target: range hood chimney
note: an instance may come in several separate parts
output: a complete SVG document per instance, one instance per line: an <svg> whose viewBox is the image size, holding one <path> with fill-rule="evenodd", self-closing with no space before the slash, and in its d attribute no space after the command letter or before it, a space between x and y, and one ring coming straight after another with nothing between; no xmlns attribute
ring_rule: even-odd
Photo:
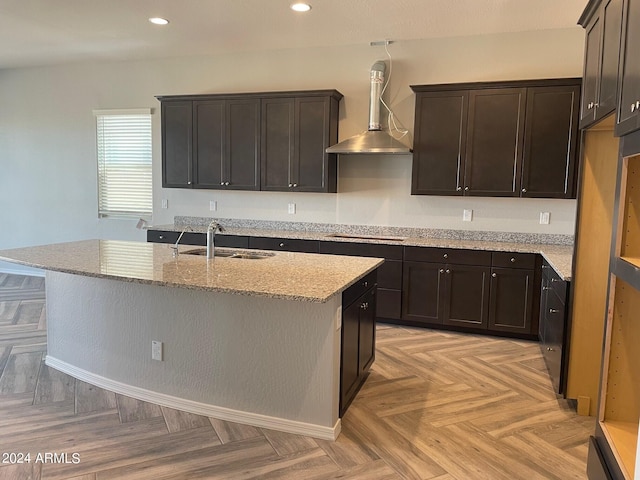
<svg viewBox="0 0 640 480"><path fill-rule="evenodd" d="M380 107L386 67L384 61L378 61L372 66L370 74L369 126L367 131L338 143L326 149L326 153L349 154L411 154L411 149L398 140L391 136L387 131L383 131L380 120Z"/></svg>

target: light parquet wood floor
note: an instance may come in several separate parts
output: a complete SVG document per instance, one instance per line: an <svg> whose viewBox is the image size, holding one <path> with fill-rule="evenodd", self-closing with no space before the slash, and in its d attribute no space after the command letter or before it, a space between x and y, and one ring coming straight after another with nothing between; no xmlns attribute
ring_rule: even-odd
<svg viewBox="0 0 640 480"><path fill-rule="evenodd" d="M578 416L554 394L537 344L532 342L383 325L378 326L377 357L370 376L342 421L342 433L335 443L221 421L142 402L83 383L46 366L43 360L46 349L44 278L0 274L0 462L0 480L53 479L96 480L109 479L386 479L485 480L585 479L587 440L593 429L593 419ZM31 463L12 464L9 453L31 453Z"/></svg>

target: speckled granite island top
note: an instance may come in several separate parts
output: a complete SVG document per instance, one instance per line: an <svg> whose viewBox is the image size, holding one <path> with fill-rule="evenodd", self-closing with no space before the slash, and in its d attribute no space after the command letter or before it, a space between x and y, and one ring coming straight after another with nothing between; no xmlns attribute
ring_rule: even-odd
<svg viewBox="0 0 640 480"><path fill-rule="evenodd" d="M247 259L227 257L219 257L209 260L204 256L183 253L194 250L194 246L181 246L179 255L175 257L169 245L148 243L104 240L81 241L13 249L0 251L0 259L32 267L68 273L164 286L311 302L325 302L334 295L338 294L383 263L383 259L282 252L278 252L271 256L259 259ZM246 250L248 254L256 250Z"/></svg>

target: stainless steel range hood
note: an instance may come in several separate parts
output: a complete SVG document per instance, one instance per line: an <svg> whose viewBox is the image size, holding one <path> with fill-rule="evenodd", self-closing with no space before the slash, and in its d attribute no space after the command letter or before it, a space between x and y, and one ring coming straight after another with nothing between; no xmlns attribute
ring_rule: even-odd
<svg viewBox="0 0 640 480"><path fill-rule="evenodd" d="M384 61L378 61L371 67L370 78L369 126L367 131L338 143L326 149L326 153L349 154L411 154L411 149L398 140L391 136L389 132L382 130L380 119L380 100L384 82L384 78L386 67Z"/></svg>

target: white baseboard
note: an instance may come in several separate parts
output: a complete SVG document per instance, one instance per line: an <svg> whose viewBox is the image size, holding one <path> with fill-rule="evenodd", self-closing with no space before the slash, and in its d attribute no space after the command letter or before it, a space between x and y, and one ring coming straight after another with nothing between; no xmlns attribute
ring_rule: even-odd
<svg viewBox="0 0 640 480"><path fill-rule="evenodd" d="M334 427L328 427L274 417L217 406L180 398L118 382L89 372L47 355L44 361L47 365L80 380L110 391L152 403L187 412L228 421L260 427L332 441L336 440L341 430L341 421L339 417Z"/></svg>

